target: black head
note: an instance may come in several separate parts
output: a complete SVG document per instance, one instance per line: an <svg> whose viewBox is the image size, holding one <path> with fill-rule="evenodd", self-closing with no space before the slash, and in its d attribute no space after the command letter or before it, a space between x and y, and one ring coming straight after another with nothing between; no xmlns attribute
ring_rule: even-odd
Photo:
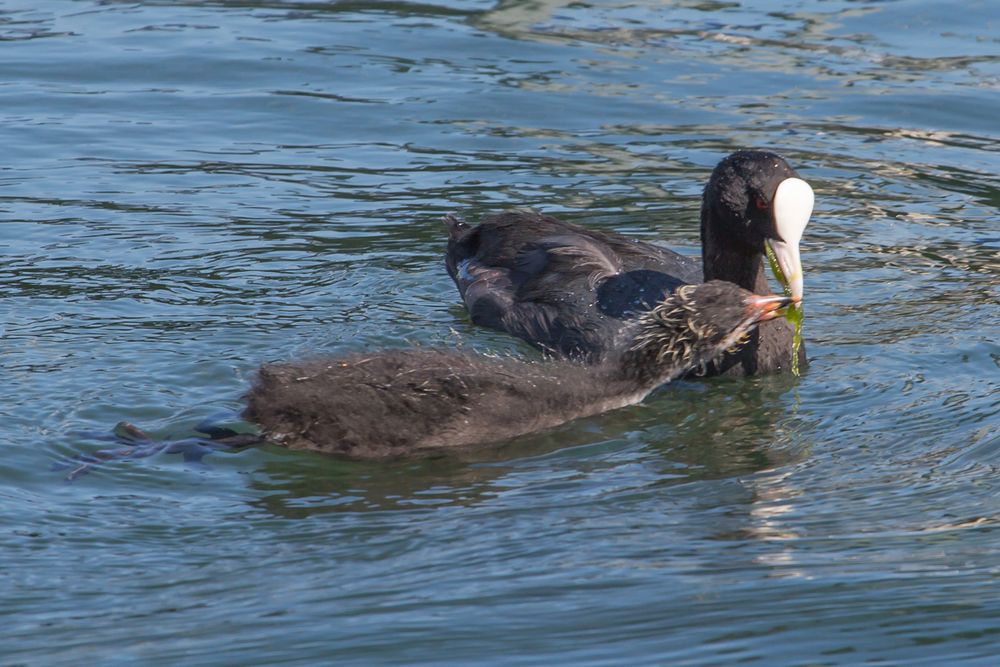
<svg viewBox="0 0 1000 667"><path fill-rule="evenodd" d="M682 286L652 310L639 317L640 330L630 350L637 363L685 371L707 363L724 353L738 348L759 323L777 317L780 309L790 305L794 299L783 296L760 296L725 281L710 281L706 283Z"/></svg>
<svg viewBox="0 0 1000 667"><path fill-rule="evenodd" d="M812 211L813 197L812 190L780 156L766 151L740 150L726 157L716 166L704 191L702 207L701 231L705 253L706 279L717 278L736 279L726 274L726 267L713 267L713 263L738 261L739 256L756 259L764 250L765 241L771 244L793 294L799 300L802 295L802 272L799 257L798 244Z"/></svg>

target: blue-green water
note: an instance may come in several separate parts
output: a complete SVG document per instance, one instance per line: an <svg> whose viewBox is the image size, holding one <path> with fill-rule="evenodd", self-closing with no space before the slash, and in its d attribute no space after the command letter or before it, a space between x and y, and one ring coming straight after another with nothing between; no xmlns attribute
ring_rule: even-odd
<svg viewBox="0 0 1000 667"><path fill-rule="evenodd" d="M600 2L445 0L438 2L14 2L0 4L0 375L4 388L0 405L0 663L18 665L733 664L992 663L1000 648L1000 342L1000 127L1000 22L993 2L900 1ZM94 437L126 419L163 436L184 436L201 420L234 410L254 368L264 361L414 342L528 352L504 336L470 326L442 265L444 212L478 215L524 205L697 253L697 197L711 167L727 152L744 145L778 149L815 186L819 205L804 242L810 370L802 377L688 382L663 389L644 404L520 440L477 456L372 466L271 449L211 455L203 466L169 455L103 466L69 484L54 463L107 445Z"/></svg>

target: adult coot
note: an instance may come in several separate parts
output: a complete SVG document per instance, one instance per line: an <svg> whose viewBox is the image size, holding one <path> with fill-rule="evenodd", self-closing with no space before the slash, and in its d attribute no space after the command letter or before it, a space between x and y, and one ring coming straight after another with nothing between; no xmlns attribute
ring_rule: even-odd
<svg viewBox="0 0 1000 667"><path fill-rule="evenodd" d="M681 287L623 326L616 350L592 367L572 360L529 361L423 348L366 353L303 362L268 365L261 368L247 396L244 418L259 425L264 439L294 449L310 450L360 459L381 459L503 440L641 401L651 390L743 343L759 322L768 321L793 300L787 297L756 295L725 282L715 281Z"/></svg>
<svg viewBox="0 0 1000 667"><path fill-rule="evenodd" d="M763 266L765 243L770 243L795 301L801 300L804 286L798 244L813 209L813 191L782 158L772 152L743 150L726 157L715 168L704 191L701 212L702 261L616 234L596 231L536 213L516 211L488 217L474 228L450 216L446 219L449 235L446 263L474 323L508 332L552 354L598 363L618 349L625 325L682 285L716 279L729 281L760 295L770 292ZM781 372L791 369L793 328L787 321L777 319L762 325L739 351L725 356L707 370L709 374L748 375ZM803 345L798 349L800 369L807 363Z"/></svg>

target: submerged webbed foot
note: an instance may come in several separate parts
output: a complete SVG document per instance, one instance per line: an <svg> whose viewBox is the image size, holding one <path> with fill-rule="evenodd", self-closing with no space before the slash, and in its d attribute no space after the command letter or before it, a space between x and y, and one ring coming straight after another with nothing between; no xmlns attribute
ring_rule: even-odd
<svg viewBox="0 0 1000 667"><path fill-rule="evenodd" d="M264 442L258 434L242 433L208 422L201 423L195 428L196 432L205 434L205 437L196 436L177 440L157 440L133 424L124 421L117 424L110 433L98 437L118 444L115 448L100 449L90 454L79 454L64 464L56 464L58 469L73 468L66 476L66 481L74 481L95 467L107 462L145 458L161 453L170 454L181 454L185 462L201 462L206 455L215 451L235 451Z"/></svg>

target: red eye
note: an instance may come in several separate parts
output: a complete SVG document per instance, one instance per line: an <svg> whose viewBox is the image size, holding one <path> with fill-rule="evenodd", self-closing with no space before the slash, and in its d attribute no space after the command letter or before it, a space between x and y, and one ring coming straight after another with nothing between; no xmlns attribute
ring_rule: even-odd
<svg viewBox="0 0 1000 667"><path fill-rule="evenodd" d="M767 210L769 207L768 203L762 198L757 198L755 201L755 205L758 210Z"/></svg>

